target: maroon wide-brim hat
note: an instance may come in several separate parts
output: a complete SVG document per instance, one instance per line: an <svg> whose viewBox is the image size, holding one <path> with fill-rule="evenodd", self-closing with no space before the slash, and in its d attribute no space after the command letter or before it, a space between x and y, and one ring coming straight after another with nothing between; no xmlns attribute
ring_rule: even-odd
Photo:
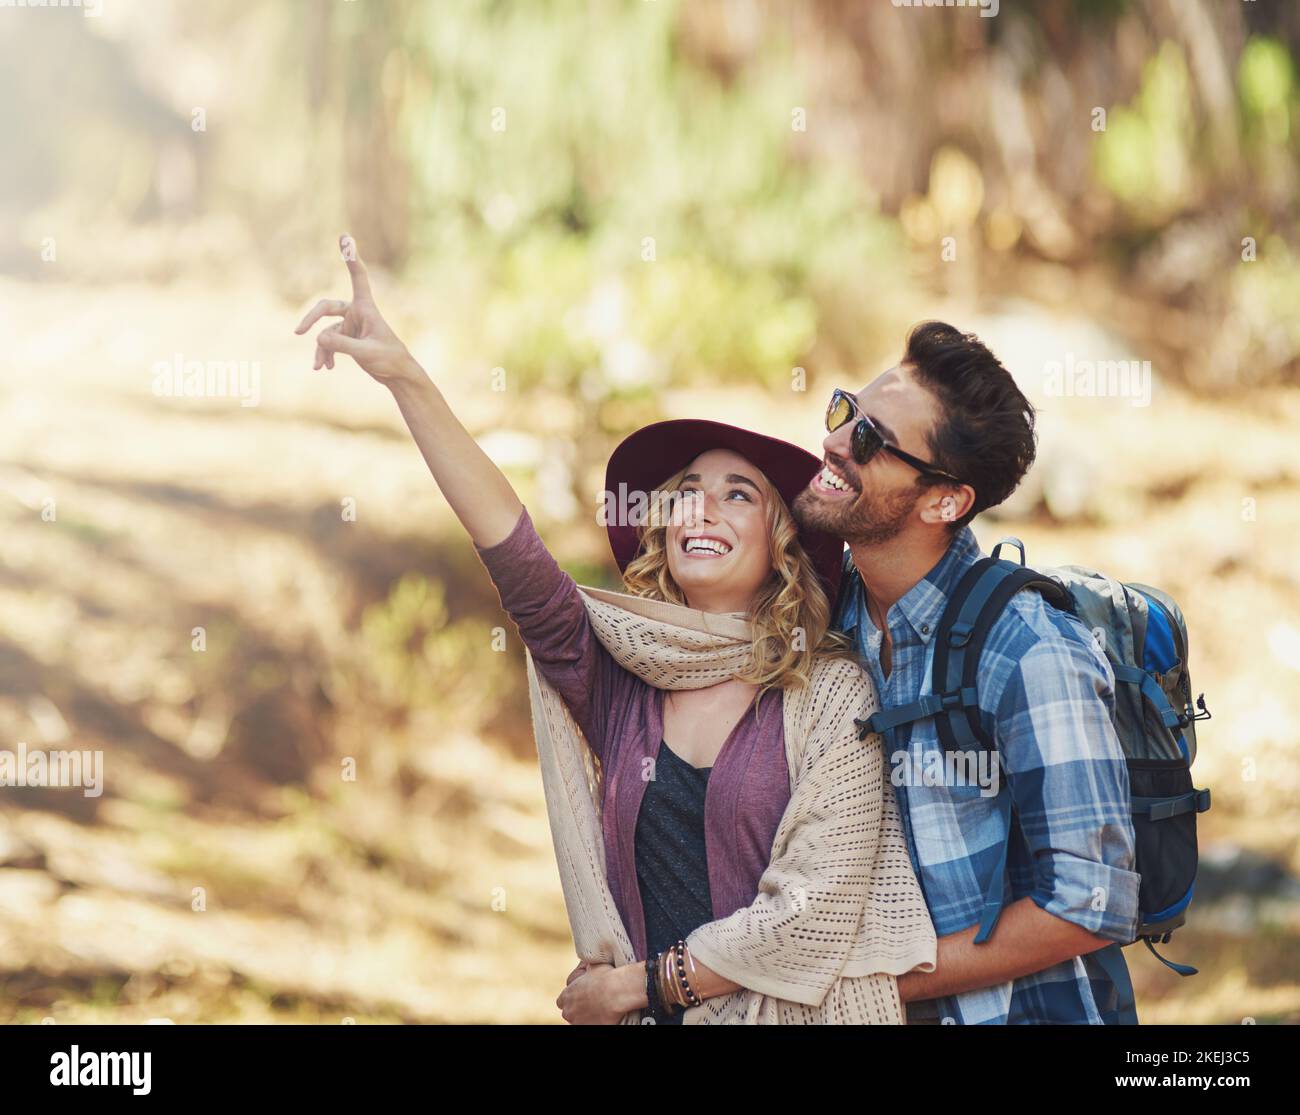
<svg viewBox="0 0 1300 1115"><path fill-rule="evenodd" d="M606 492L617 502L622 484L626 493L650 492L705 451L722 448L737 452L761 471L789 506L822 466L821 459L793 444L737 427L709 420L682 419L654 423L632 433L619 444L609 459L606 474ZM798 526L798 537L816 569L830 598L833 602L841 575L843 541L833 536ZM612 520L606 524L611 547L620 571L625 570L640 548L640 532L637 525Z"/></svg>

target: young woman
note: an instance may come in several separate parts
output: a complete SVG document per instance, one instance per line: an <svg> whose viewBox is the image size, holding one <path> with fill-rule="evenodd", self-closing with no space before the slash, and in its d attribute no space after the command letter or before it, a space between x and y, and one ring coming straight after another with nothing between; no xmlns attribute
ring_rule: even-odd
<svg viewBox="0 0 1300 1115"><path fill-rule="evenodd" d="M321 301L299 323L298 334L326 315L343 319L318 334L314 368L332 368L336 353L348 355L392 393L436 481L475 545L528 649L534 722L565 895L580 957L557 1004L569 1022L902 1022L894 977L914 968L933 969L935 935L907 856L878 736L860 740L856 721L878 706L869 679L828 635L829 596L840 574L840 542L798 530L786 506L819 468L818 459L790 444L715 422L661 422L629 436L610 459L606 490L617 513L624 493L652 493L648 521L637 524L616 513L607 528L629 595L583 589L557 567L508 481L454 417L443 397L379 314L353 242L340 240L354 286L352 301ZM589 786L577 753L598 772Z"/></svg>

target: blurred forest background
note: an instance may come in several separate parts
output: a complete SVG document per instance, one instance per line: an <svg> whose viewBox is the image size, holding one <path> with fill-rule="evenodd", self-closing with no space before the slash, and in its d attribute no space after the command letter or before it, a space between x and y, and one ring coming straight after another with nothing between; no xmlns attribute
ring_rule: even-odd
<svg viewBox="0 0 1300 1115"><path fill-rule="evenodd" d="M935 316L979 332L1041 406L1041 459L1011 506L975 524L983 545L1018 533L1035 564L1081 563L1168 588L1189 616L1192 678L1215 717L1200 727L1195 783L1212 787L1197 899L1168 953L1202 972L1180 980L1138 946L1128 951L1144 1022L1300 1022L1300 564L1300 316L1300 7L1288 0L1003 0L998 15L850 0L541 0L532 3L309 0L191 4L104 0L93 9L0 9L0 749L102 749L105 792L0 788L0 1021L548 1021L573 959L529 730L522 649L512 628L502 653L491 632L506 623L487 577L432 484L389 396L342 357L335 372L312 373L312 344L291 331L313 300L349 292L335 239L354 233L387 317L518 486L556 555L581 582L614 583L596 513L607 452L631 428L662 417L717 416L817 448L829 388L860 385L896 360L908 325ZM1051 362L1150 360L1151 399L1053 394ZM157 363L241 360L258 372L256 399L156 394Z"/></svg>

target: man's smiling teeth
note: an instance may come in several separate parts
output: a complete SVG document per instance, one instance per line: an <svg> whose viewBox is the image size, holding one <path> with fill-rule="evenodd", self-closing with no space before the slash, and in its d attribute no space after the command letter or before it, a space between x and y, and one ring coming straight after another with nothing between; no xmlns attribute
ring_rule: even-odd
<svg viewBox="0 0 1300 1115"><path fill-rule="evenodd" d="M852 490L850 486L834 473L830 470L829 466L824 466L818 477L824 485L836 490L847 491Z"/></svg>
<svg viewBox="0 0 1300 1115"><path fill-rule="evenodd" d="M687 553L698 552L706 552L724 555L730 552L731 546L719 540L708 538L691 538L686 540L684 549Z"/></svg>

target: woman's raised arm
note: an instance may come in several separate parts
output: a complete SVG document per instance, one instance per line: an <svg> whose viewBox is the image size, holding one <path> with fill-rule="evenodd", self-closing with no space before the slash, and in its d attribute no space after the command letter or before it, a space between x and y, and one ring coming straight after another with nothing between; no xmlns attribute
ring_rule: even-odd
<svg viewBox="0 0 1300 1115"><path fill-rule="evenodd" d="M340 248L352 279L352 301L322 300L308 312L294 332L301 334L322 317L333 316L343 319L318 334L314 369L333 368L335 353L348 354L377 381L389 388L438 486L475 544L486 549L505 540L520 518L522 504L506 477L471 437L449 407L439 390L380 314L372 294L368 274L350 235L340 237Z"/></svg>
<svg viewBox="0 0 1300 1115"><path fill-rule="evenodd" d="M381 316L374 302L366 270L351 238L345 235L339 242L352 279L353 301L323 300L310 310L295 331L300 334L325 315L343 318L318 334L315 368L332 368L336 353L348 354L373 378L390 389L437 484L469 534L539 670L552 682L578 723L594 753L604 761L606 715L616 686L626 686L628 681L595 637L575 582L563 572L543 544L510 483L454 416L440 392Z"/></svg>

